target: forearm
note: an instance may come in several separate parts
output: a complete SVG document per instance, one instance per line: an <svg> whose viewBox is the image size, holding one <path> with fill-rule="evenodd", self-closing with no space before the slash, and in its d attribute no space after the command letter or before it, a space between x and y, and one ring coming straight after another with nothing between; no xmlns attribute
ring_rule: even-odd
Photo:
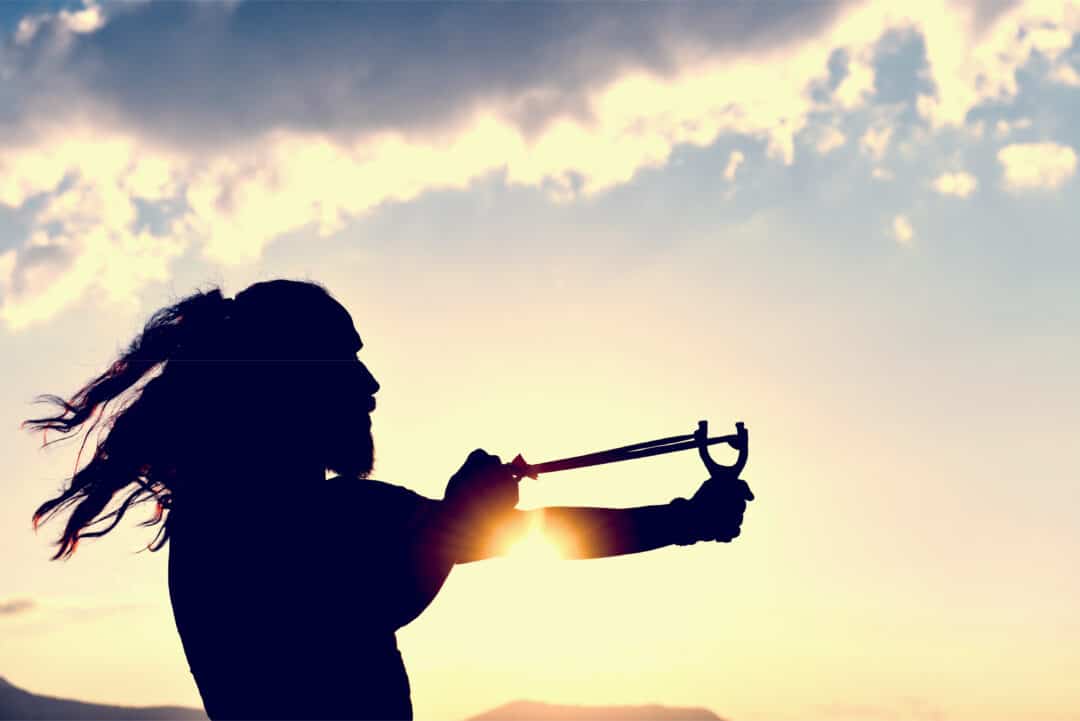
<svg viewBox="0 0 1080 721"><path fill-rule="evenodd" d="M528 512L542 514L543 533L562 550L563 557L571 559L590 559L638 553L689 541L685 537L685 518L677 504L658 505L628 508L550 507Z"/></svg>
<svg viewBox="0 0 1080 721"><path fill-rule="evenodd" d="M530 533L541 533L544 541L558 547L561 557L569 559L590 559L644 552L677 543L689 543L684 509L676 503L632 508L548 507L524 511L516 510L485 528L480 528L470 542L458 545L457 563L468 562L505 554Z"/></svg>

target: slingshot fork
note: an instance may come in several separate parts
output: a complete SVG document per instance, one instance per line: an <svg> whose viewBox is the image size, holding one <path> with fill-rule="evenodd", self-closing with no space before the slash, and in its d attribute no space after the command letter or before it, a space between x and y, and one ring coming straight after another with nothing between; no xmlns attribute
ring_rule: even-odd
<svg viewBox="0 0 1080 721"><path fill-rule="evenodd" d="M710 475L710 479L738 479L742 472L748 459L748 433L743 422L736 422L736 435L724 437L726 442L739 452L735 463L729 466L718 463L712 458L708 449L711 439L707 438L708 426L708 420L701 420L693 436L697 445L700 457Z"/></svg>

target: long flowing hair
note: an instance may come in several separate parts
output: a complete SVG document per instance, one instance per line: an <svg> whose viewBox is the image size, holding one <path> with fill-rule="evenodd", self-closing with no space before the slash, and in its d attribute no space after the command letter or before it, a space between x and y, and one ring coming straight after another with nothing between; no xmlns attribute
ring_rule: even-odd
<svg viewBox="0 0 1080 721"><path fill-rule="evenodd" d="M55 415L24 420L21 427L44 433L44 446L73 436L81 427L86 429L75 463L77 469L58 495L43 502L32 515L35 530L41 522L71 508L70 514L53 559L70 557L82 539L102 536L112 530L135 504L155 502L154 514L140 525L161 527L147 548L157 551L166 544L169 534L168 515L186 480L176 472L180 455L213 442L213 429L208 432L207 407L217 398L236 394L237 380L246 370L236 361L252 351L252 341L239 327L226 325L245 296L267 297L302 292L325 294L323 287L310 282L278 280L255 284L233 299L226 299L218 288L193 294L155 312L138 335L114 363L67 399L54 395L39 395L34 401L51 403L60 409ZM78 463L90 435L100 427L99 440L89 462L79 470ZM59 432L60 437L48 441L49 431Z"/></svg>

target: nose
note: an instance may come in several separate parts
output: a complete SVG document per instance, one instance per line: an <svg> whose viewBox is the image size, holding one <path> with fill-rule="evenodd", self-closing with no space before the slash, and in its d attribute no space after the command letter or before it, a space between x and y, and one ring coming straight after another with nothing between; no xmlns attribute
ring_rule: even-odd
<svg viewBox="0 0 1080 721"><path fill-rule="evenodd" d="M360 367L362 371L363 379L363 383L371 395L376 394L381 387L373 375L364 363L360 361Z"/></svg>

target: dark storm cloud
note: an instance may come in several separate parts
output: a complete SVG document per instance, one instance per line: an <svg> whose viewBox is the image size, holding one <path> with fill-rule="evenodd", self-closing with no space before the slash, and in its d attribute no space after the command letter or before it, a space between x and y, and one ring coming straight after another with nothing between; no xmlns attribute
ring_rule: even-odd
<svg viewBox="0 0 1080 721"><path fill-rule="evenodd" d="M142 133L188 146L225 144L277 126L345 134L362 130L392 128L408 131L447 127L479 102L521 103L504 108L527 130L536 130L554 115L586 113L584 98L589 89L632 67L663 73L673 71L678 52L749 53L813 34L844 7L839 3L679 3L647 4L557 3L303 3L259 2L228 4L157 2L138 5L104 5L109 22L97 32L72 36L59 61L49 26L15 55L15 72L35 79L26 90L53 110L77 97L103 103Z"/></svg>

